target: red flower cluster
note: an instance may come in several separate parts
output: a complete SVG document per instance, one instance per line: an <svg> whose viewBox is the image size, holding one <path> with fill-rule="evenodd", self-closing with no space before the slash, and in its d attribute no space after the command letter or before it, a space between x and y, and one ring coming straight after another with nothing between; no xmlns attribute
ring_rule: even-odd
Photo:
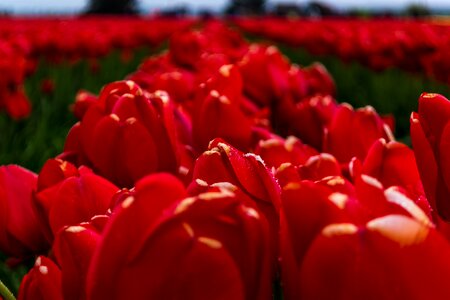
<svg viewBox="0 0 450 300"><path fill-rule="evenodd" d="M74 111L79 120L69 133L64 151L58 158L48 160L38 175L13 165L0 167L0 251L18 259L39 254L34 266L23 279L18 299L272 299L272 283L280 279L285 299L446 299L450 294L447 283L450 273L450 236L442 218L449 216L446 177L446 142L449 102L440 96L426 94L420 99L419 113L412 116L412 132L419 168L413 151L403 144L395 142L389 127L371 107L354 109L347 104L338 104L333 98L334 84L322 65L303 68L293 65L273 46L246 43L237 33L217 23L211 23L202 30L181 32L171 38L169 51L145 61L127 80L110 83L96 96L81 90L75 102Z"/></svg>
<svg viewBox="0 0 450 300"><path fill-rule="evenodd" d="M8 40L8 42L3 41L0 44L0 111L5 110L13 119L19 119L28 116L31 111L31 105L24 91L23 84L26 76L29 72L29 62L27 61L28 45L18 38L15 37Z"/></svg>
<svg viewBox="0 0 450 300"><path fill-rule="evenodd" d="M424 21L381 19L372 20L350 19L326 19L322 20L294 19L265 19L240 19L235 22L243 29L251 33L265 36L273 40L297 47L302 47L314 54L327 54L336 55L346 61L355 60L376 70L382 70L392 67L397 67L409 71L418 72L450 84L450 61L447 54L450 50L449 26Z"/></svg>
<svg viewBox="0 0 450 300"><path fill-rule="evenodd" d="M90 17L81 19L37 18L0 18L0 35L2 39L0 46L0 110L5 110L13 119L20 119L28 116L31 111L31 106L23 90L23 84L25 77L33 72L39 60L44 59L52 63L68 60L74 62L82 58L88 59L95 65L96 59L107 54L113 49L119 49L123 54L124 60L133 49L144 46L155 47L168 38L171 33L189 26L194 22L188 19L177 20L154 18L144 18L140 19L132 18L94 18ZM43 82L42 88L45 93L51 92L53 87L51 82Z"/></svg>

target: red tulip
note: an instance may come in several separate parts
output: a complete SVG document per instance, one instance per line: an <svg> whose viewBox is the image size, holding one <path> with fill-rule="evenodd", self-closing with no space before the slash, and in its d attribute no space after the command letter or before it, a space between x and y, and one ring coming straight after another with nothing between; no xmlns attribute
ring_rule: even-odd
<svg viewBox="0 0 450 300"><path fill-rule="evenodd" d="M281 187L285 186L291 182L295 182L303 180L302 179L298 171L298 167L290 163L283 163L275 170L274 171L274 175L278 182Z"/></svg>
<svg viewBox="0 0 450 300"><path fill-rule="evenodd" d="M341 172L340 165L332 155L325 153L318 154L317 151L307 145L303 144L297 138L290 136L285 142L282 138L276 139L270 139L265 141L261 141L258 148L256 148L255 153L260 154L266 163L274 168L276 177L282 187L292 181L307 180L313 181L320 180L325 177L334 176L340 176Z"/></svg>
<svg viewBox="0 0 450 300"><path fill-rule="evenodd" d="M63 300L61 285L61 273L57 265L51 260L43 256L39 256L36 260L34 267L28 272L22 280L21 287L20 285L18 300Z"/></svg>
<svg viewBox="0 0 450 300"><path fill-rule="evenodd" d="M289 77L288 73L290 69L290 63L286 60L274 45L268 47L254 44L250 46L248 52L238 64L243 78L244 86L244 91L256 104L263 106L269 106L275 101L281 98L289 89Z"/></svg>
<svg viewBox="0 0 450 300"><path fill-rule="evenodd" d="M244 154L223 141L219 139L215 139L209 144L209 149L198 158L192 170L192 182L189 186L188 190L190 195L196 195L207 190L212 187L224 185L226 186L231 185L237 187L253 205L258 207L264 217L270 223L270 229L271 251L273 255L273 261L274 265L276 261L278 226L279 222L278 212L280 200L280 188L273 175L267 168L260 157L252 153Z"/></svg>
<svg viewBox="0 0 450 300"><path fill-rule="evenodd" d="M212 139L217 138L222 138L227 140L234 146L244 150L248 149L252 132L252 120L244 114L240 107L242 95L242 81L238 69L232 65L224 65L205 83L197 90L196 99L194 103L192 116L193 136L194 143L199 151L205 150Z"/></svg>
<svg viewBox="0 0 450 300"><path fill-rule="evenodd" d="M41 215L42 221L47 233L47 239L51 242L58 231L65 226L76 225L82 222L86 222L96 215L106 214L109 208L113 196L119 189L114 185L105 179L95 174L89 169L85 167L80 167L79 170L73 170L74 166L66 162L62 162L59 166L55 165L55 161L49 160L44 167L42 172L39 176L41 184L41 188L35 197L37 206ZM47 186L41 183L46 181L49 183L49 177L52 170L57 173L71 168L74 172L65 174Z"/></svg>
<svg viewBox="0 0 450 300"><path fill-rule="evenodd" d="M0 96L1 98L0 103L0 107L5 107L6 111L12 118L17 120L25 118L29 116L31 112L31 104L23 89L20 88L12 91L8 90L0 91Z"/></svg>
<svg viewBox="0 0 450 300"><path fill-rule="evenodd" d="M54 81L50 78L47 78L41 81L41 92L44 94L53 94L53 93L55 89L55 85Z"/></svg>
<svg viewBox="0 0 450 300"><path fill-rule="evenodd" d="M37 175L29 171L16 165L0 166L0 250L7 255L20 258L27 255L40 252L45 250L49 247L46 241L43 233L40 229L38 216L35 211L33 205L33 193L36 189L37 181Z"/></svg>
<svg viewBox="0 0 450 300"><path fill-rule="evenodd" d="M191 194L195 195L198 191L202 191L205 187L215 183L228 182L238 187L244 191L261 206L266 208L272 210L279 205L279 187L274 178L272 173L268 170L260 157L251 153L244 154L227 143L220 139L214 139L210 144L207 151L202 154L197 160L192 172L193 180L189 188Z"/></svg>
<svg viewBox="0 0 450 300"><path fill-rule="evenodd" d="M282 276L282 281L285 287L285 298L290 299L297 299L309 289L303 286L303 281L312 284L307 277L304 267L308 260L313 254L315 242L327 229L332 224L344 224L336 230L356 229L377 218L381 220L387 216L395 215L403 219L411 219L421 227L434 228L433 224L425 212L420 208L397 187L391 187L385 190L379 181L367 175L362 175L354 187L342 177L328 177L316 182L304 181L290 182L283 187L282 200L282 208L280 212L280 237ZM317 276L322 276L319 272L327 273L323 269L319 271L313 270ZM309 268L307 272L313 272ZM339 261L337 256L334 260ZM341 281L342 286L346 283ZM312 297L313 293L307 296Z"/></svg>
<svg viewBox="0 0 450 300"><path fill-rule="evenodd" d="M306 73L307 83L310 95L320 94L321 95L329 95L334 96L336 93L336 87L334 81L332 77L328 72L326 68L320 63L317 62L303 69L304 73Z"/></svg>
<svg viewBox="0 0 450 300"><path fill-rule="evenodd" d="M300 68L297 64L292 64L290 68L288 73L289 77L289 84L291 93L296 102L307 97L310 93L317 94L309 88L308 84L307 75L304 68Z"/></svg>
<svg viewBox="0 0 450 300"><path fill-rule="evenodd" d="M326 153L322 153L311 157L304 163L306 164L298 166L298 171L302 179L315 181L320 180L326 177L333 176L340 176L342 175L340 167L338 161L331 155Z"/></svg>
<svg viewBox="0 0 450 300"><path fill-rule="evenodd" d="M233 29L228 26L222 22L218 21L210 21L205 24L203 32L208 42L207 47L209 54L214 53L224 54L225 56L229 58L231 62L235 62L241 59L246 52L248 48L248 43L243 37L238 30Z"/></svg>
<svg viewBox="0 0 450 300"><path fill-rule="evenodd" d="M65 300L71 299L76 300L86 299L86 278L91 259L96 248L100 240L102 230L109 218L106 216L96 216L88 223L86 222L79 225L71 226L66 227L60 230L56 236L53 246L53 250L56 258L61 268L62 284L63 295Z"/></svg>
<svg viewBox="0 0 450 300"><path fill-rule="evenodd" d="M167 91L173 100L177 103L183 103L188 101L192 99L194 91L194 76L190 72L182 70L178 70L174 68L172 71L162 73L156 76L155 80L153 84L148 90L153 92L159 90Z"/></svg>
<svg viewBox="0 0 450 300"><path fill-rule="evenodd" d="M205 36L201 33L196 31L186 31L173 34L170 40L169 51L171 59L179 65L184 66L190 68L194 68L197 62L200 58L202 54L206 51L207 45L207 40Z"/></svg>
<svg viewBox="0 0 450 300"><path fill-rule="evenodd" d="M150 92L154 92L158 90L166 91L176 103L185 103L191 100L196 86L195 81L197 74L180 67L170 60L169 54L165 54L163 55L151 57L143 62L137 71L127 76L127 79L135 82L142 88Z"/></svg>
<svg viewBox="0 0 450 300"><path fill-rule="evenodd" d="M430 226L423 224L415 219L401 215L389 215L371 220L361 227L351 223L334 223L325 227L312 244L302 264L300 276L292 280L299 285L301 299L365 299L369 298L380 299L447 299L449 294L447 280L450 275L450 244Z"/></svg>
<svg viewBox="0 0 450 300"><path fill-rule="evenodd" d="M305 164L310 157L319 154L316 150L303 143L297 138L293 136L290 136L285 140L279 137L266 140L261 140L255 150L255 154L260 155L268 167L278 168L284 163L290 163L296 166Z"/></svg>
<svg viewBox="0 0 450 300"><path fill-rule="evenodd" d="M98 173L121 187L131 187L137 180L150 173L158 171L169 171L177 175L179 168L180 152L185 151L177 137L174 108L167 94L160 91L153 94L145 94L134 82L128 81L109 83L101 92L96 103L90 106L88 110L84 115L79 126L71 136L70 143L65 148L68 157L77 157L79 161L88 160L87 164Z"/></svg>
<svg viewBox="0 0 450 300"><path fill-rule="evenodd" d="M282 200L282 208L280 211L280 245L282 280L284 291L284 295L286 299L299 299L298 279L303 259L316 235L319 234L323 227L331 223L349 220L346 210L346 206L351 199L348 195L340 193L331 193L328 188L308 181L301 182L291 182L283 187Z"/></svg>
<svg viewBox="0 0 450 300"><path fill-rule="evenodd" d="M66 138L63 152L57 156L57 159L73 163L75 165L89 165L90 163L86 155L83 150L83 147L81 141L81 122L76 122L69 131Z"/></svg>
<svg viewBox="0 0 450 300"><path fill-rule="evenodd" d="M422 186L417 168L413 151L403 144L394 141L388 142L381 138L380 140L376 141L369 150L362 167L362 172L378 179L385 187L396 186L401 186L410 190L414 195L423 194Z"/></svg>
<svg viewBox="0 0 450 300"><path fill-rule="evenodd" d="M280 107L280 112L277 118L283 123L285 128L280 128L283 132L285 131L298 137L305 143L322 152L326 130L330 124L338 109L338 106L336 102L332 97L316 95L315 97L307 98L295 104L289 104L285 107ZM290 101L287 99L283 99L284 106L286 101Z"/></svg>
<svg viewBox="0 0 450 300"><path fill-rule="evenodd" d="M169 175L158 174L146 177L136 185L136 194L124 201L114 215L92 260L87 283L88 299L121 299L126 296L135 299L179 298L188 299L271 299L270 286L267 226L259 217L258 212L240 201L231 190L215 188L206 193L193 197L185 198L185 192L181 183Z"/></svg>
<svg viewBox="0 0 450 300"><path fill-rule="evenodd" d="M363 174L355 180L355 189L358 201L364 208L365 216L367 218L376 218L391 214L401 214L407 216L411 216L419 220L424 224L428 225L433 224L429 217L430 213L429 208L423 204L421 199L411 199L409 195L404 188L396 186L392 186L386 189L385 188L382 183L375 178L365 174Z"/></svg>
<svg viewBox="0 0 450 300"><path fill-rule="evenodd" d="M418 167L427 197L434 210L446 221L450 221L450 203L449 198L450 192L450 162L448 154L450 133L450 103L444 96L436 94L424 93L419 97L419 106L418 113L411 114L411 136Z"/></svg>
<svg viewBox="0 0 450 300"><path fill-rule="evenodd" d="M39 174L37 182L37 190L38 192L57 184L65 179L70 177L79 175L79 170L72 164L66 161L59 159L50 159L45 162Z"/></svg>
<svg viewBox="0 0 450 300"><path fill-rule="evenodd" d="M409 198L413 199L419 207L429 215L431 211L430 206L426 198L420 178L413 151L405 145L393 141L386 143L384 139L380 139L371 146L362 167L361 172L375 178L381 182L384 187L399 186L404 189Z"/></svg>
<svg viewBox="0 0 450 300"><path fill-rule="evenodd" d="M226 65L230 65L230 60L225 53L219 52L217 53L204 53L201 58L197 63L196 68L196 82L199 84L207 82L209 78L211 78L213 74L223 66Z"/></svg>
<svg viewBox="0 0 450 300"><path fill-rule="evenodd" d="M382 120L372 107L369 106L355 110L351 106L344 104L339 107L328 129L324 151L332 154L342 163L348 163L354 156L363 161L366 156L368 151L374 142L380 138L385 138L387 142L394 139L388 126Z"/></svg>
<svg viewBox="0 0 450 300"><path fill-rule="evenodd" d="M89 93L89 92L84 90L80 90L79 92L78 90L75 100L75 102L72 109L75 116L78 120L81 120L86 112L92 104L96 103L97 99L97 97L93 94Z"/></svg>
<svg viewBox="0 0 450 300"><path fill-rule="evenodd" d="M176 69L176 65L170 60L168 53L162 53L164 54L151 56L143 60L137 71L129 75L127 78L132 81L137 83L141 88L148 90L152 86L153 86L156 79L156 75L163 73L170 72Z"/></svg>

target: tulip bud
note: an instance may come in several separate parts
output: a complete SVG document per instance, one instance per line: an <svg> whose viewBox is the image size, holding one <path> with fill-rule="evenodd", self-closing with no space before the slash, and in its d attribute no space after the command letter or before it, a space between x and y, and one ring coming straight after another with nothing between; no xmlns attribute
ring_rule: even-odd
<svg viewBox="0 0 450 300"><path fill-rule="evenodd" d="M45 239L44 234L40 229L39 220L38 216L34 209L33 202L33 193L36 189L37 181L37 175L29 171L16 165L0 166L0 250L7 255L20 258L33 253L38 253L45 250L49 247Z"/></svg>
<svg viewBox="0 0 450 300"><path fill-rule="evenodd" d="M286 58L282 56L276 47L272 45L268 47L257 45L251 45L248 52L238 64L243 78L244 88L244 92L255 102L261 106L268 106L275 101L281 98L285 93L289 91L289 75L290 65Z"/></svg>
<svg viewBox="0 0 450 300"><path fill-rule="evenodd" d="M284 163L290 163L296 166L305 164L310 157L319 154L316 150L303 143L297 138L293 136L290 136L285 140L279 137L260 141L255 150L255 154L260 155L268 167L272 167L277 168Z"/></svg>
<svg viewBox="0 0 450 300"><path fill-rule="evenodd" d="M192 172L194 180L188 190L194 189L198 183L196 181L199 179L209 184L221 182L229 182L245 191L258 203L264 206L275 207L279 206L279 187L274 178L272 173L269 171L260 157L251 153L244 154L227 143L220 139L214 139L209 145L209 149L198 158Z"/></svg>
<svg viewBox="0 0 450 300"><path fill-rule="evenodd" d="M433 209L446 221L450 221L450 203L449 198L450 192L450 160L447 154L449 146L450 130L450 103L446 98L441 95L428 93L423 93L419 99L419 106L418 113L411 114L411 137L418 168L424 187L427 197Z"/></svg>
<svg viewBox="0 0 450 300"><path fill-rule="evenodd" d="M159 171L167 171L178 174L180 165L180 152L185 151L177 136L177 127L175 123L174 108L167 93L160 91L150 94L145 94L133 81L122 81L112 83L104 87L100 94L96 103L90 105L79 125L70 132L70 145L66 144L65 151L69 152L59 157L63 158L76 156L78 162L83 160L98 173L121 187L132 187L136 181L148 174Z"/></svg>
<svg viewBox="0 0 450 300"><path fill-rule="evenodd" d="M308 181L301 182L291 182L283 187L282 198L282 208L280 211L280 237L282 281L284 288L284 294L287 299L299 299L299 292L297 279L305 256L312 242L323 227L337 220L343 221L349 219L346 215L346 206L350 199L348 195L337 193L330 193L326 187L318 185Z"/></svg>
<svg viewBox="0 0 450 300"><path fill-rule="evenodd" d="M61 273L57 265L51 260L43 256L39 256L36 260L34 267L28 272L22 280L21 287L20 285L18 300L63 300L61 285Z"/></svg>
<svg viewBox="0 0 450 300"><path fill-rule="evenodd" d="M42 172L39 176L42 189L35 196L35 202L39 212L41 213L41 218L43 225L46 229L48 241L52 241L57 232L64 226L76 225L80 223L89 221L93 216L98 215L105 214L110 207L111 200L114 195L119 189L114 185L105 179L95 174L89 169L85 167L81 167L77 170L70 163L53 160L49 160L44 166ZM50 176L62 176L57 180L50 182ZM64 175L61 172L72 170ZM47 186L42 182L53 183ZM54 164L61 162L59 168ZM54 169L54 174L48 174Z"/></svg>
<svg viewBox="0 0 450 300"><path fill-rule="evenodd" d="M355 110L347 104L343 104L338 109L329 127L325 145L324 151L332 154L342 163L348 163L354 156L363 161L372 144L380 138L383 138L387 141L392 141L394 138L388 126L382 120L372 107L369 106Z"/></svg>
<svg viewBox="0 0 450 300"><path fill-rule="evenodd" d="M207 148L209 142L215 138L222 138L228 140L232 144L237 147L244 150L248 149L252 132L251 131L252 121L244 115L235 99L230 99L225 95L221 95L217 90L213 90L204 98L196 101L195 112L193 116L193 138L197 149L201 151Z"/></svg>
<svg viewBox="0 0 450 300"><path fill-rule="evenodd" d="M306 98L299 102L296 102L288 97L283 98L279 105L276 120L281 131L297 136L299 138L305 143L313 147L318 151L322 151L326 131L338 108L336 101L330 96L317 95L310 98Z"/></svg>
<svg viewBox="0 0 450 300"><path fill-rule="evenodd" d="M92 104L96 103L97 99L98 98L94 95L84 90L80 90L77 94L75 100L75 102L72 108L75 116L78 120L81 120L86 112Z"/></svg>
<svg viewBox="0 0 450 300"><path fill-rule="evenodd" d="M334 81L332 77L328 72L326 68L320 63L317 62L304 69L307 79L309 92L313 95L315 94L328 95L334 96L336 93L336 87Z"/></svg>
<svg viewBox="0 0 450 300"><path fill-rule="evenodd" d="M405 145L393 141L386 143L384 139L380 139L374 143L369 150L366 158L362 166L361 172L377 179L381 182L384 187L398 186L404 188L409 198L413 199L428 215L431 210L425 195L416 164L416 160L414 156L414 152Z"/></svg>
<svg viewBox="0 0 450 300"><path fill-rule="evenodd" d="M65 300L79 300L86 299L86 278L91 259L101 237L101 232L105 223L109 218L105 216L95 216L91 223L83 223L78 225L70 226L61 229L56 236L53 246L53 250L56 258L61 268L62 280L62 289ZM100 225L100 228L96 228L95 225Z"/></svg>
<svg viewBox="0 0 450 300"><path fill-rule="evenodd" d="M203 53L204 53L207 46L207 42L206 38L202 33L194 31L184 31L172 35L170 40L169 51L171 59L179 65L184 66L188 68L194 68L197 62Z"/></svg>
<svg viewBox="0 0 450 300"><path fill-rule="evenodd" d="M7 90L0 92L0 96L2 100L0 102L0 107L5 107L6 111L13 119L17 120L25 118L29 116L31 112L31 104L22 87L17 89L12 91L7 91Z"/></svg>

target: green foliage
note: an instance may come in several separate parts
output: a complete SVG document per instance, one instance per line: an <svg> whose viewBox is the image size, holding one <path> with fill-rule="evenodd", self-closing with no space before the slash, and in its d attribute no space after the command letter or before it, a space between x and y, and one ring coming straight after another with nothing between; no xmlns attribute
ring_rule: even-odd
<svg viewBox="0 0 450 300"><path fill-rule="evenodd" d="M27 272L29 268L33 265L33 262L29 261L23 263L16 267L11 268L5 264L6 258L0 253L0 279L4 284L13 294L17 296L17 292L19 288L21 281L23 277Z"/></svg>

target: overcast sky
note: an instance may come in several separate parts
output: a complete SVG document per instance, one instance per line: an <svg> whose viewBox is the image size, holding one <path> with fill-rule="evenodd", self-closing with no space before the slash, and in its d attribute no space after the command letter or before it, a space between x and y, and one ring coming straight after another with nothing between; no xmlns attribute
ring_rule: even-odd
<svg viewBox="0 0 450 300"><path fill-rule="evenodd" d="M87 0L0 0L0 10L7 10L14 13L33 12L39 12L43 13L48 12L73 12L80 11L86 6ZM323 0L323 2L328 3L338 8L359 7L375 7L384 8L403 7L411 3L417 3L424 4L430 7L450 8L450 0L382 0L372 1L350 0L341 0L337 1L329 0ZM228 1L226 0L162 0L138 0L138 2L145 11L149 12L157 8L167 8L179 4L187 4L196 11L200 8L205 8L217 10L221 10ZM310 0L268 0L267 3L270 4L288 2L294 2L300 4L308 3Z"/></svg>

